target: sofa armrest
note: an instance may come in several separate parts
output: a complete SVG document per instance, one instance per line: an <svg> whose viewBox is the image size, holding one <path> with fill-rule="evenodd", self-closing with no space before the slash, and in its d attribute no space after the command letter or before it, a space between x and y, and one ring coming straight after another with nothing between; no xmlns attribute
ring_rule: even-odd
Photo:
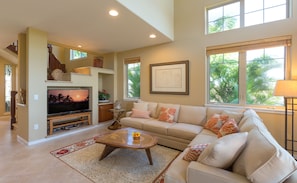
<svg viewBox="0 0 297 183"><path fill-rule="evenodd" d="M187 183L200 183L211 182L230 183L250 183L250 181L245 177L241 175L222 169L213 167L194 161L192 161L189 165L187 171Z"/></svg>

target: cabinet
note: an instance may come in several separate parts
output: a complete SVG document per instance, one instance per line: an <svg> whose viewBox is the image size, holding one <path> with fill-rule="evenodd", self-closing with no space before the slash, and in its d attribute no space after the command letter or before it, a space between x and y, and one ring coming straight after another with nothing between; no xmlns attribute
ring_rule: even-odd
<svg viewBox="0 0 297 183"><path fill-rule="evenodd" d="M88 125L91 125L91 112L83 112L81 113L77 113L64 115L48 117L47 119L48 125L48 135L52 135L55 128L59 128L82 123L88 123Z"/></svg>
<svg viewBox="0 0 297 183"><path fill-rule="evenodd" d="M114 119L113 118L113 112L109 110L112 109L113 109L113 104L109 103L105 103L107 104L99 104L98 109L99 121L97 122L102 122L110 120Z"/></svg>

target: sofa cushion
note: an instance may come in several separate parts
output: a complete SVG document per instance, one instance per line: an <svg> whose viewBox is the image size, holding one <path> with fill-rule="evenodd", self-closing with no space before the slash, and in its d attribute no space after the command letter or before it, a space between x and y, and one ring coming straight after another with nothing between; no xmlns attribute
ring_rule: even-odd
<svg viewBox="0 0 297 183"><path fill-rule="evenodd" d="M227 121L229 117L225 115L215 114L209 119L208 120L204 126L204 128L209 130L215 133L215 134L219 134L218 133L220 129L226 121Z"/></svg>
<svg viewBox="0 0 297 183"><path fill-rule="evenodd" d="M262 120L258 115L253 109L248 109L248 110L244 112L244 115L238 126L240 131L244 131L248 132L254 128L257 127L264 129L268 129L267 128L264 124Z"/></svg>
<svg viewBox="0 0 297 183"><path fill-rule="evenodd" d="M134 101L133 105L133 109L135 109L143 111L147 111L148 109L148 103L144 102L135 103Z"/></svg>
<svg viewBox="0 0 297 183"><path fill-rule="evenodd" d="M176 112L176 109L174 108L169 108L161 107L160 112L158 119L160 121L162 121L172 123L174 120L174 116Z"/></svg>
<svg viewBox="0 0 297 183"><path fill-rule="evenodd" d="M148 104L148 111L150 111L150 114L152 118L157 118L157 108L158 104L154 102L147 102Z"/></svg>
<svg viewBox="0 0 297 183"><path fill-rule="evenodd" d="M184 139L191 140L196 137L196 135L202 131L203 129L203 127L201 126L188 124L186 123L176 123L173 125L169 127L171 128L168 128L168 132L167 132L169 136L171 136Z"/></svg>
<svg viewBox="0 0 297 183"><path fill-rule="evenodd" d="M190 161L197 161L197 160L199 156L208 145L209 144L196 144L198 145L193 145L188 148L185 150L186 152L184 156L183 155L183 160Z"/></svg>
<svg viewBox="0 0 297 183"><path fill-rule="evenodd" d="M164 182L169 183L186 183L187 175L187 170L189 163L188 161L183 160L183 157L186 152L187 151L183 151L171 164L169 169L166 171L165 175Z"/></svg>
<svg viewBox="0 0 297 183"><path fill-rule="evenodd" d="M220 114L229 116L229 118L233 118L235 120L237 124L241 121L242 117L243 117L244 111L237 111L225 110Z"/></svg>
<svg viewBox="0 0 297 183"><path fill-rule="evenodd" d="M236 122L234 118L229 119L231 118L229 118L227 122L226 121L220 129L218 133L218 136L219 138L226 135L239 132L239 129Z"/></svg>
<svg viewBox="0 0 297 183"><path fill-rule="evenodd" d="M204 164L212 166L219 168L223 168L225 169L230 167L244 147L246 143L248 132L243 132L245 133L238 133L227 135L223 137L218 139L212 143L208 145L206 149L202 152L198 159L198 161Z"/></svg>
<svg viewBox="0 0 297 183"><path fill-rule="evenodd" d="M158 103L158 105L156 115L157 117L155 118L159 117L160 112L162 107L167 108L172 108L176 109L176 112L175 112L173 121L176 122L177 122L178 117L179 113L180 105L178 104L170 104L162 103Z"/></svg>
<svg viewBox="0 0 297 183"><path fill-rule="evenodd" d="M152 119L137 118L126 117L122 118L121 117L120 123L125 126L131 127L139 129L143 129L143 123L150 123L148 122Z"/></svg>
<svg viewBox="0 0 297 183"><path fill-rule="evenodd" d="M297 168L297 164L294 158L284 149L279 145L268 131L267 129L260 126L256 126L248 132L248 141L246 146L236 161L233 166L233 172L237 173L247 177L251 182L259 183L268 182L282 182L288 178ZM258 121L254 121L254 123L262 123L259 119Z"/></svg>
<svg viewBox="0 0 297 183"><path fill-rule="evenodd" d="M205 121L206 121L205 116L206 118L206 107L194 106L181 105L180 108L178 120L179 123L187 123L197 125L204 125Z"/></svg>
<svg viewBox="0 0 297 183"><path fill-rule="evenodd" d="M236 109L230 108L230 109L215 107L207 107L207 116L206 114L207 119L206 120L210 119L214 114L223 114L223 112L228 113L242 113L246 110L240 109L234 108Z"/></svg>
<svg viewBox="0 0 297 183"><path fill-rule="evenodd" d="M167 135L168 134L167 131L168 133L168 128L174 125L174 123L160 122L162 121L155 120L151 120L144 123L143 124L143 130L150 132L152 132L163 135Z"/></svg>
<svg viewBox="0 0 297 183"><path fill-rule="evenodd" d="M210 131L206 129L203 129L190 143L189 145L191 146L192 145L198 144L209 143L213 142L218 139L217 136L217 135Z"/></svg>
<svg viewBox="0 0 297 183"><path fill-rule="evenodd" d="M130 117L135 118L142 118L149 119L150 117L150 113L151 112L142 110L134 109L133 107L132 112Z"/></svg>

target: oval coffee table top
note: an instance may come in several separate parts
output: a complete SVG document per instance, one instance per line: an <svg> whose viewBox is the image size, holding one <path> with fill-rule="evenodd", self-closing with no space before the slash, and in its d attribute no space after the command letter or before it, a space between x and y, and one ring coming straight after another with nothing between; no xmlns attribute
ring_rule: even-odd
<svg viewBox="0 0 297 183"><path fill-rule="evenodd" d="M124 129L119 129L110 133L105 134L100 136L96 138L96 143L99 143L115 147L122 148L141 149L146 149L155 146L157 143L157 138L147 133L137 129L131 128L122 128ZM134 140L133 136L133 132L140 132L140 138Z"/></svg>

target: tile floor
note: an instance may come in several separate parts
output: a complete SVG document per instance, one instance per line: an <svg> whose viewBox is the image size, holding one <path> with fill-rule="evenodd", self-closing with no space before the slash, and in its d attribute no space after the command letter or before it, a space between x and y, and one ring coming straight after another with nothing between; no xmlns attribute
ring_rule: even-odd
<svg viewBox="0 0 297 183"><path fill-rule="evenodd" d="M82 140L90 138L107 130L107 126L112 122L107 122L97 125L80 129L72 129L71 132L66 135L54 135L44 142L30 146L20 143L17 139L16 130L10 130L10 117L0 117L0 182L3 183L60 183L90 183L91 181L50 154L51 151Z"/></svg>

